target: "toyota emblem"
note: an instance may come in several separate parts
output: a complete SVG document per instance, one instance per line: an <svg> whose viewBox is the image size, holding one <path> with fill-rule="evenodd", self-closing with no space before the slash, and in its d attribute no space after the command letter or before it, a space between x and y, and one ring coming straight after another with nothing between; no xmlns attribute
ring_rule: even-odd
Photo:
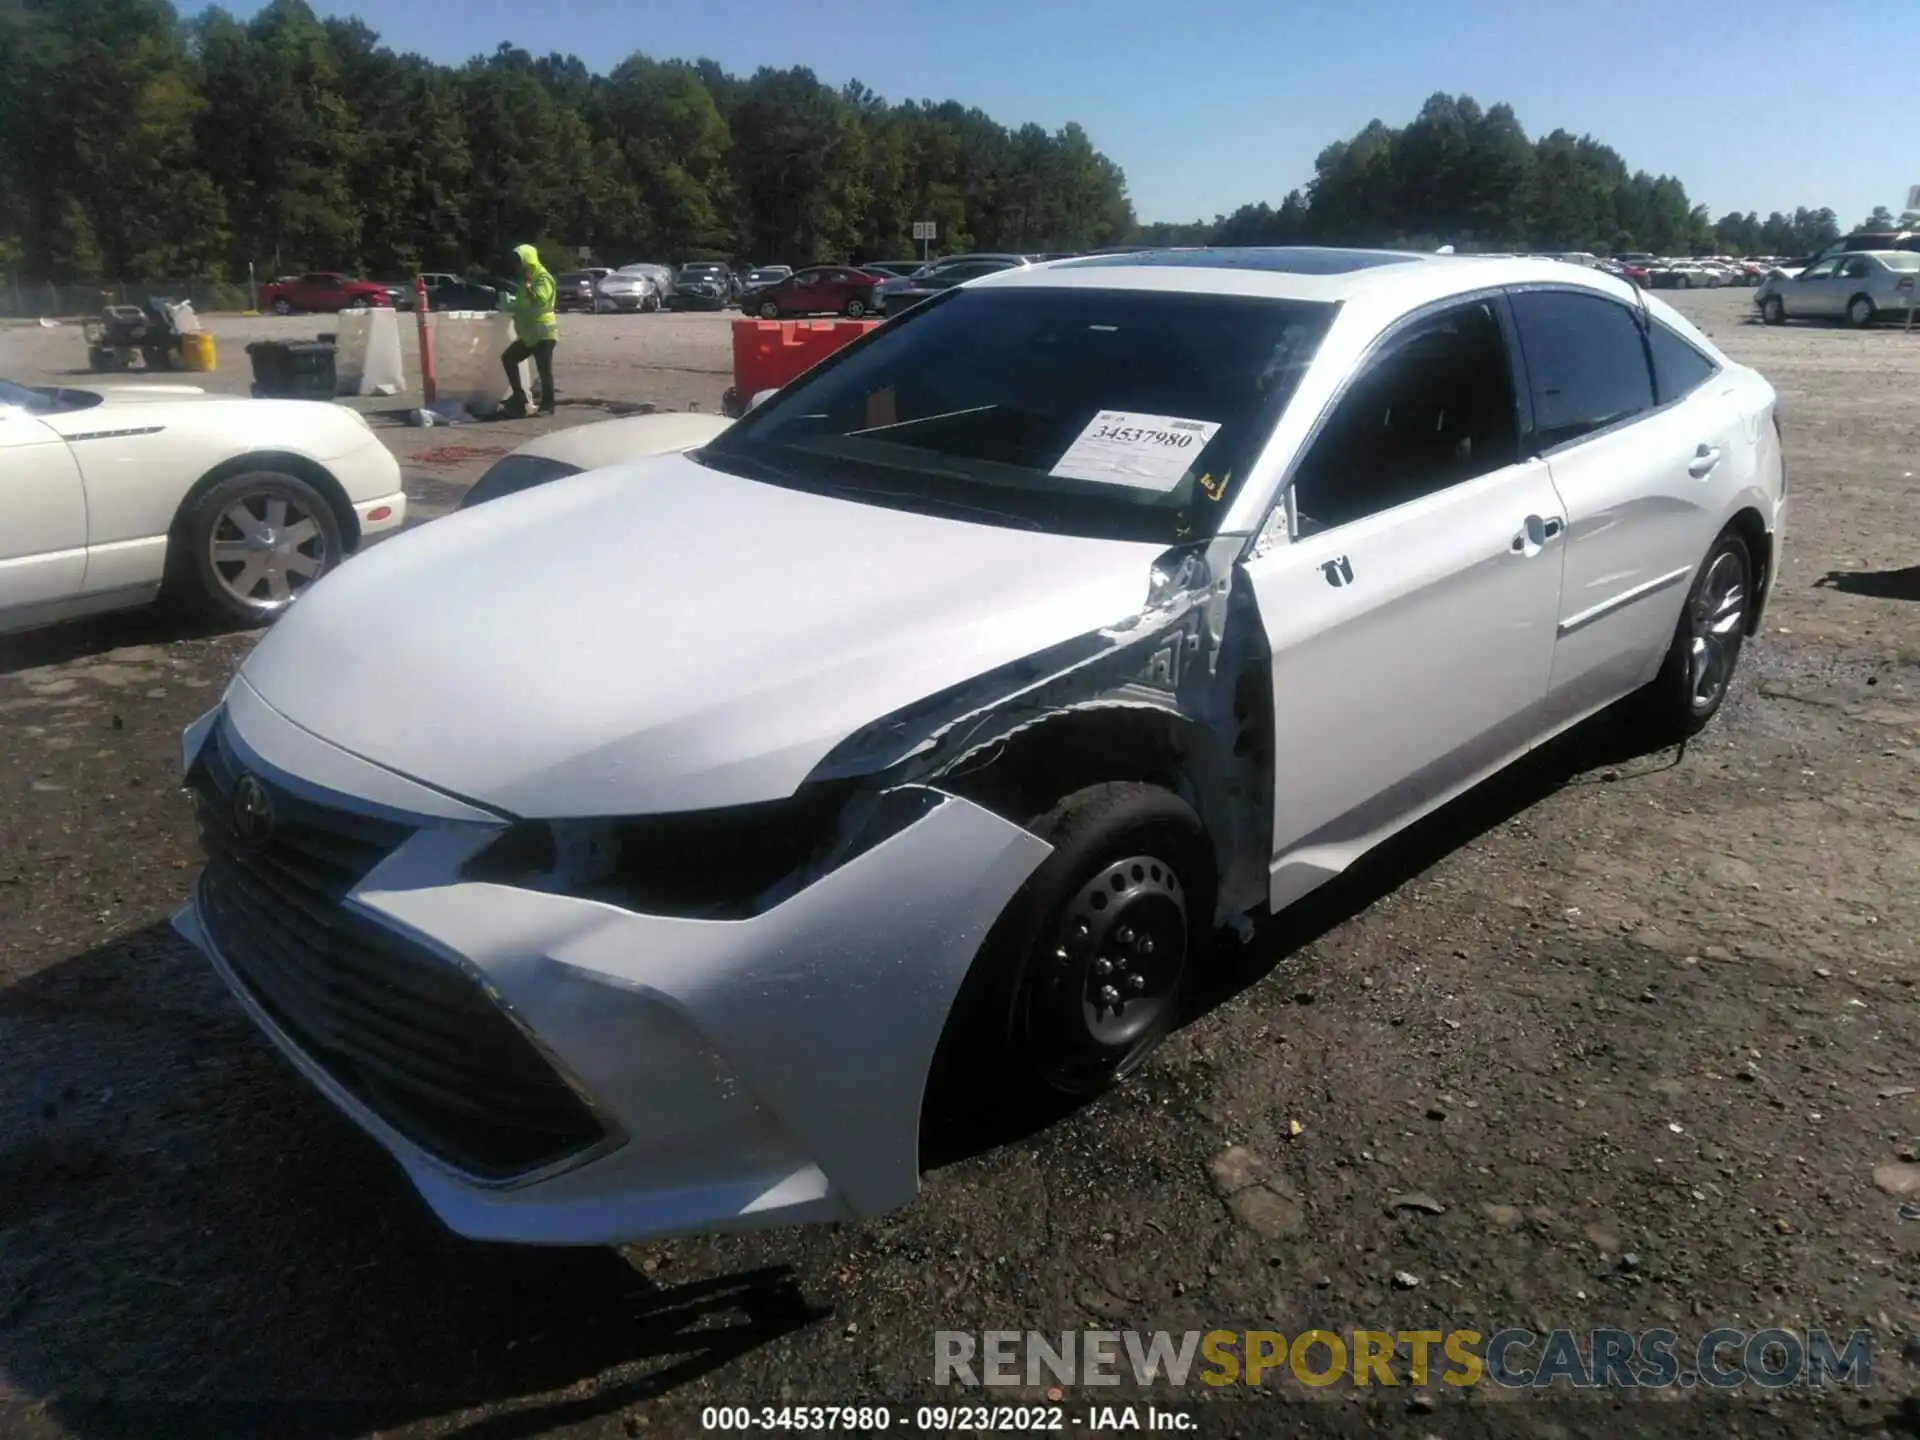
<svg viewBox="0 0 1920 1440"><path fill-rule="evenodd" d="M261 848L271 840L275 826L275 816L271 798L265 786L252 774L242 774L235 786L232 797L232 822L239 840L248 848Z"/></svg>

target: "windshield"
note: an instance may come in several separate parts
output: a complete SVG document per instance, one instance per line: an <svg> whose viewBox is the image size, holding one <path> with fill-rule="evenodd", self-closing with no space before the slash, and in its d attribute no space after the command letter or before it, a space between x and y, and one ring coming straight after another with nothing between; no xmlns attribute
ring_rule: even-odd
<svg viewBox="0 0 1920 1440"><path fill-rule="evenodd" d="M95 393L67 388L31 387L0 379L0 407L21 409L34 414L60 413L85 409L100 403L102 397Z"/></svg>
<svg viewBox="0 0 1920 1440"><path fill-rule="evenodd" d="M682 268L681 275L685 277L698 278L710 277L724 273L725 266L714 263L697 263L687 265Z"/></svg>
<svg viewBox="0 0 1920 1440"><path fill-rule="evenodd" d="M1063 533L1167 543L1212 535L1324 336L1336 308L1325 304L1204 293L1024 287L949 290L844 349L738 421L695 458L730 473L875 503Z"/></svg>

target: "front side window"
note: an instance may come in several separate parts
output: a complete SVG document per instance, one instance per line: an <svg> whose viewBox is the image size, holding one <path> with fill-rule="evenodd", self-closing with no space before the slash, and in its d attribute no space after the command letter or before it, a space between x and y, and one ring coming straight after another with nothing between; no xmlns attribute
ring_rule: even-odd
<svg viewBox="0 0 1920 1440"><path fill-rule="evenodd" d="M1832 278L1840 262L1835 259L1829 259L1804 269L1799 278L1804 281Z"/></svg>
<svg viewBox="0 0 1920 1440"><path fill-rule="evenodd" d="M1183 292L992 287L948 291L847 347L742 419L704 449L700 462L752 478L877 503L1047 531L1171 544L1214 534L1326 332L1336 307L1318 303Z"/></svg>
<svg viewBox="0 0 1920 1440"><path fill-rule="evenodd" d="M1837 272L1838 278L1848 279L1865 277L1873 271L1872 263L1865 255L1857 255L1845 261Z"/></svg>
<svg viewBox="0 0 1920 1440"><path fill-rule="evenodd" d="M1519 435L1512 372L1500 323L1488 302L1477 302L1422 322L1393 341L1349 387L1297 470L1293 483L1295 512L1302 535L1357 520L1516 463Z"/></svg>
<svg viewBox="0 0 1920 1440"><path fill-rule="evenodd" d="M1648 341L1654 369L1658 403L1663 405L1681 398L1695 390L1717 371L1718 365L1666 325L1655 321L1650 325Z"/></svg>
<svg viewBox="0 0 1920 1440"><path fill-rule="evenodd" d="M1653 379L1639 320L1625 305L1600 296L1575 291L1520 291L1510 297L1530 384L1536 442L1541 449L1550 449L1627 420L1654 407Z"/></svg>

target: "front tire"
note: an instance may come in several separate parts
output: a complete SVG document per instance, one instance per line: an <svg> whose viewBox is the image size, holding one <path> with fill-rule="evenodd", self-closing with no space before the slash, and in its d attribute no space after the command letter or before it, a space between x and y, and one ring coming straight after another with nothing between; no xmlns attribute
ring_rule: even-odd
<svg viewBox="0 0 1920 1440"><path fill-rule="evenodd" d="M169 597L205 615L251 627L268 624L345 556L339 520L325 498L308 481L282 471L260 470L228 476L194 500L179 516L169 543L167 585Z"/></svg>
<svg viewBox="0 0 1920 1440"><path fill-rule="evenodd" d="M1679 743L1702 731L1724 703L1741 652L1754 599L1754 574L1751 554L1743 537L1730 529L1717 538L1697 572L1659 673L1637 696L1645 724L1657 744Z"/></svg>
<svg viewBox="0 0 1920 1440"><path fill-rule="evenodd" d="M1846 322L1850 328L1863 329L1870 327L1876 318L1876 310L1872 301L1867 295L1857 295L1850 300L1845 314Z"/></svg>
<svg viewBox="0 0 1920 1440"><path fill-rule="evenodd" d="M1777 326L1786 323L1787 317L1783 302L1778 295L1766 297L1761 308L1761 316L1765 324Z"/></svg>
<svg viewBox="0 0 1920 1440"><path fill-rule="evenodd" d="M283 317L294 315L295 307L288 299L282 298L274 301L271 308L275 314Z"/></svg>
<svg viewBox="0 0 1920 1440"><path fill-rule="evenodd" d="M1034 1103L1051 1096L1090 1096L1130 1076L1178 1023L1190 976L1197 970L1212 929L1213 883L1211 852L1198 816L1181 798L1155 785L1116 781L1087 787L1063 799L1026 827L1055 847L998 919L971 971L942 1046L945 1075L955 1062L977 1082L982 1073L1002 1075L1011 1083L1010 1101Z"/></svg>
<svg viewBox="0 0 1920 1440"><path fill-rule="evenodd" d="M779 306L774 302L770 300L760 303L757 312L760 318L768 320L777 320L780 316Z"/></svg>
<svg viewBox="0 0 1920 1440"><path fill-rule="evenodd" d="M365 297L356 297L351 299L345 308L352 311L362 311L369 308L370 303Z"/></svg>

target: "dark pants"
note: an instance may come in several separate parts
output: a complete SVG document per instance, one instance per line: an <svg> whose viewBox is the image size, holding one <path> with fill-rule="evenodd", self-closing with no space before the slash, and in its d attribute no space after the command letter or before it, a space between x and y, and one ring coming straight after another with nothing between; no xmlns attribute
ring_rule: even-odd
<svg viewBox="0 0 1920 1440"><path fill-rule="evenodd" d="M557 341L545 340L529 345L517 339L502 354L502 362L510 383L512 400L524 407L528 399L522 387L519 368L524 361L531 357L535 362L538 375L541 409L553 409L555 398L552 368L552 359Z"/></svg>

